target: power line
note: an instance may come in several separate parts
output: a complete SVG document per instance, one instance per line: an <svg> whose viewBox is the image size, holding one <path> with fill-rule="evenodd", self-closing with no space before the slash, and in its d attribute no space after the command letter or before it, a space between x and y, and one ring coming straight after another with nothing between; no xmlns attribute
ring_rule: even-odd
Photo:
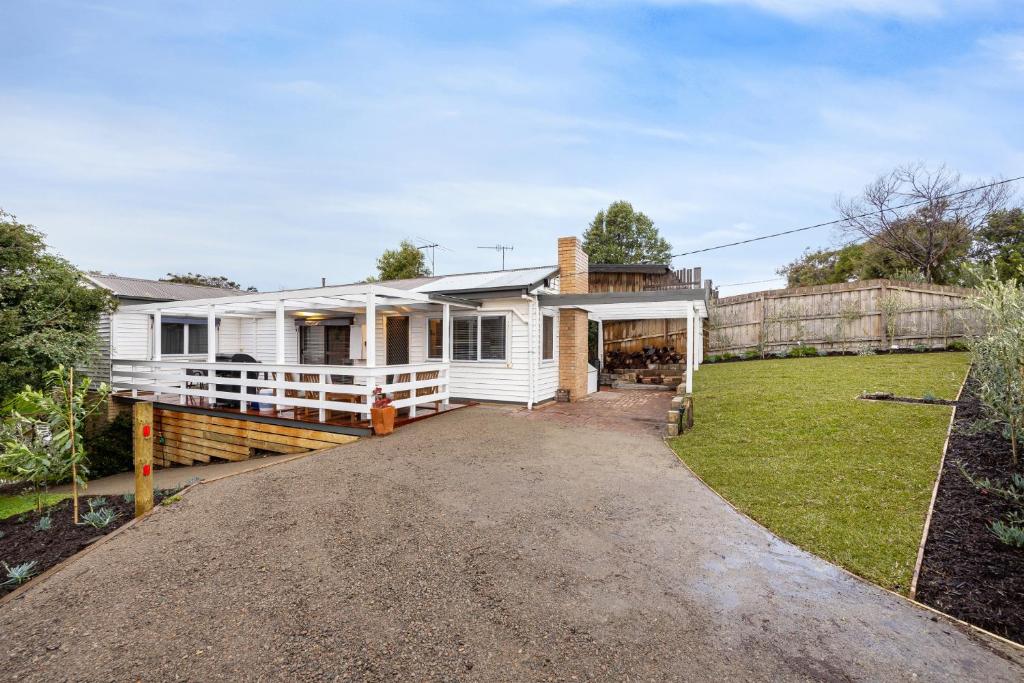
<svg viewBox="0 0 1024 683"><path fill-rule="evenodd" d="M877 214L878 210L873 211L858 215L815 224L751 238L743 240L690 251L672 255L671 258L692 255L745 244L809 230L838 224L850 220L869 217ZM971 192L1014 182L1024 179L1024 175L1014 178L998 181L984 185L971 188L929 199L918 200L900 205L885 208L881 211L892 211L917 205L940 199L948 198Z"/></svg>

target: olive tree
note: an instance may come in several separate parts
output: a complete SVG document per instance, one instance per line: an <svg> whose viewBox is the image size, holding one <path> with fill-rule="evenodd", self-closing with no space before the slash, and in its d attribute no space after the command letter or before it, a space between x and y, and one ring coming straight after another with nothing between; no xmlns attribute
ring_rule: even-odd
<svg viewBox="0 0 1024 683"><path fill-rule="evenodd" d="M1000 281L994 274L982 280L977 299L972 304L979 313L983 325L981 333L970 338L969 342L972 353L974 373L978 383L978 394L990 423L1000 427L1010 441L1014 466L1019 462L1019 453L1024 436L1024 288L1014 279Z"/></svg>

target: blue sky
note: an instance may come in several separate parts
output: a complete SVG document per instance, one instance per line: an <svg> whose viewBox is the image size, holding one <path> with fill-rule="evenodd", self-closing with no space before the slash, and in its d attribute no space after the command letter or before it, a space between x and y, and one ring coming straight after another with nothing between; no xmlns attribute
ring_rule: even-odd
<svg viewBox="0 0 1024 683"><path fill-rule="evenodd" d="M509 267L552 263L556 236L581 233L597 210L620 198L651 215L677 253L832 218L836 193L852 194L879 173L905 162L947 163L972 180L1024 174L1024 2L975 0L722 0L355 3L73 2L0 2L5 38L0 44L0 205L45 231L52 246L81 267L152 278L174 270L220 274L266 289L349 281L371 274L378 253L405 238L439 241L439 273L497 268L499 256L477 245L513 244ZM677 267L700 266L721 284L765 280L805 248L832 245L838 236L824 229L674 261ZM728 286L729 294L777 284Z"/></svg>

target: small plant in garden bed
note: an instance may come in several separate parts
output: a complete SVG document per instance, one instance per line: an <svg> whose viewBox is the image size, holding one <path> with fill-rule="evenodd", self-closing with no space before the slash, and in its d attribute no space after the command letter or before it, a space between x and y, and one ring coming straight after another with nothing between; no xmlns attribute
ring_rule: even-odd
<svg viewBox="0 0 1024 683"><path fill-rule="evenodd" d="M51 528L44 533L37 530L36 526L40 517L32 515L20 521L16 516L0 520L0 557L13 566L31 561L35 562L33 576L50 568L78 552L98 537L112 532L134 517L134 500L127 500L121 496L98 499L90 497L83 498L85 514L80 516L82 524L74 524L71 516L72 500L63 499L48 507L43 516L51 518ZM13 584L3 585L2 566L0 564L0 596L16 588ZM158 504L166 495L156 490L153 495ZM89 523L95 514L103 516L95 518L96 524ZM107 518L112 515L113 519L108 522Z"/></svg>
<svg viewBox="0 0 1024 683"><path fill-rule="evenodd" d="M52 518L48 515L40 517L35 523L33 528L37 531L48 531L52 529Z"/></svg>
<svg viewBox="0 0 1024 683"><path fill-rule="evenodd" d="M743 357L747 360L751 360L758 359L762 356L758 351L754 350L750 350L743 353Z"/></svg>
<svg viewBox="0 0 1024 683"><path fill-rule="evenodd" d="M12 567L5 562L3 563L6 573L6 581L0 585L8 586L12 585L16 586L26 582L34 575L35 571L36 561L23 562Z"/></svg>
<svg viewBox="0 0 1024 683"><path fill-rule="evenodd" d="M1013 473L1009 483L1005 486L996 483L985 477L973 477L962 463L957 463L961 473L976 489L984 495L994 495L1004 500L1015 509L1005 514L1003 519L994 521L988 526L998 539L1005 544L1013 547L1024 548L1024 475L1017 473Z"/></svg>

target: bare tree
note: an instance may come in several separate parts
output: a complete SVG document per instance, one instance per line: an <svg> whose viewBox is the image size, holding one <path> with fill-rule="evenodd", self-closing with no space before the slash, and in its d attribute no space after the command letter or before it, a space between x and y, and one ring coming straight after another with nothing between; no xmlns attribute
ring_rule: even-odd
<svg viewBox="0 0 1024 683"><path fill-rule="evenodd" d="M847 200L840 196L835 204L843 220L840 228L853 238L869 240L915 266L928 282L935 282L943 266L967 252L975 235L984 225L990 213L1005 207L1010 195L1007 185L991 185L977 189L962 183L960 174L941 166L934 170L919 163L900 167L868 184L860 196Z"/></svg>

